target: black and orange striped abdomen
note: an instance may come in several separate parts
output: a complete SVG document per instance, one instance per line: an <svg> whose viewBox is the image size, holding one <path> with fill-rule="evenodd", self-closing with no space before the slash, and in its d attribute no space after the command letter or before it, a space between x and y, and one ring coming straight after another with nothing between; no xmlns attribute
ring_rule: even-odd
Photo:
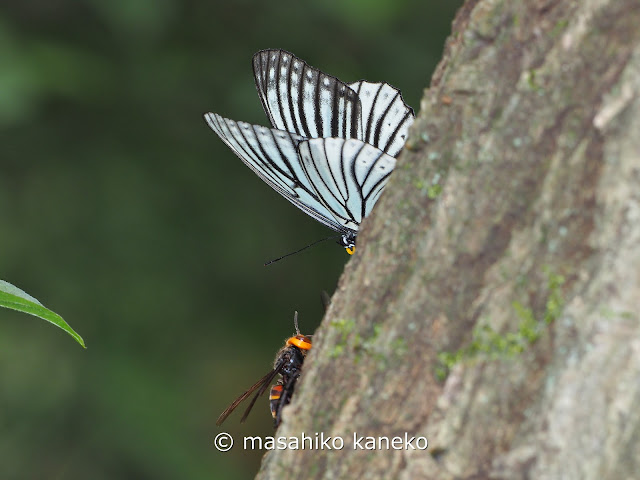
<svg viewBox="0 0 640 480"><path fill-rule="evenodd" d="M280 401L282 393L284 388L282 384L279 382L277 384L273 385L270 391L269 402L270 400L270 408L272 416L275 420L277 418L278 412L280 405Z"/></svg>

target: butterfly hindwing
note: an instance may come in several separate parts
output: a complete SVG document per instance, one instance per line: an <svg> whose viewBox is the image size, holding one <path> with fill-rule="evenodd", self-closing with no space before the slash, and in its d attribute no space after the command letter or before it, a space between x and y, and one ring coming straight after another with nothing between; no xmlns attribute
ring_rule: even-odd
<svg viewBox="0 0 640 480"><path fill-rule="evenodd" d="M361 115L363 127L363 135L360 139L380 149L389 155L396 157L404 146L408 134L408 130L414 119L414 113L412 108L406 105L402 98L400 91L386 83L372 83L364 81L358 81L349 85L359 96L361 104Z"/></svg>
<svg viewBox="0 0 640 480"><path fill-rule="evenodd" d="M274 128L291 132L310 138L329 137L360 138L362 134L362 127L359 98L355 91L345 83L330 75L323 73L292 54L283 50L263 50L253 56L253 67L256 86L265 111Z"/></svg>
<svg viewBox="0 0 640 480"><path fill-rule="evenodd" d="M298 148L302 165L309 181L320 200L342 226L349 230L357 231L362 220L372 209L387 181L395 165L395 159L381 150L357 139L326 138L301 141Z"/></svg>
<svg viewBox="0 0 640 480"><path fill-rule="evenodd" d="M334 220L332 215L318 198L314 188L310 184L299 160L297 145L305 138L288 132L231 120L214 113L206 113L205 119L209 125L236 155L266 183L288 200L313 218L332 229L339 231L343 228Z"/></svg>

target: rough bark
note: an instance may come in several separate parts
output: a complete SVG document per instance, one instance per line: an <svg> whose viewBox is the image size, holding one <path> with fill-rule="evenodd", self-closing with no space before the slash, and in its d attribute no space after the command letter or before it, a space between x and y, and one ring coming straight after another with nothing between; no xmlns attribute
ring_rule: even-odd
<svg viewBox="0 0 640 480"><path fill-rule="evenodd" d="M458 13L441 62L422 101L419 116L384 195L358 237L358 250L347 266L310 354L291 406L286 408L278 436L320 435L344 438L344 449L279 450L267 453L258 478L280 480L285 478L370 479L539 478L612 479L637 478L640 467L640 71L640 3L636 0L547 0L518 2L486 0L468 2ZM353 433L369 436L425 436L429 442L428 450L353 450ZM448 377L441 379L443 352L459 352L448 358Z"/></svg>

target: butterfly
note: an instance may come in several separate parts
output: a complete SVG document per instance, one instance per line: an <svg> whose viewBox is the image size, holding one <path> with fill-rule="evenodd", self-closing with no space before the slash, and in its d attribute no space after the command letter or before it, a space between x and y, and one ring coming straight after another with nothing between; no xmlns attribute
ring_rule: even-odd
<svg viewBox="0 0 640 480"><path fill-rule="evenodd" d="M271 128L235 121L213 113L205 113L205 120L234 153L265 182L289 201L316 220L340 234L339 242L350 255L355 251L355 240L362 219L370 213L395 166L396 157L403 147L414 116L413 110L405 104L399 91L388 84L360 81L348 84L309 65L285 50L263 50L253 56L253 70L257 90L264 109L271 123Z"/></svg>

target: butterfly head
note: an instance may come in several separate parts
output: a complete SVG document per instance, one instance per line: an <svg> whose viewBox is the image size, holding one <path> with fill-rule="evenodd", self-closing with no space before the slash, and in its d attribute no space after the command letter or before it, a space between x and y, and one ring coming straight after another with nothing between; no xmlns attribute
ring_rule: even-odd
<svg viewBox="0 0 640 480"><path fill-rule="evenodd" d="M353 255L355 251L355 246L356 236L354 232L350 232L342 235L339 240L338 243L344 247L346 251L349 255Z"/></svg>

